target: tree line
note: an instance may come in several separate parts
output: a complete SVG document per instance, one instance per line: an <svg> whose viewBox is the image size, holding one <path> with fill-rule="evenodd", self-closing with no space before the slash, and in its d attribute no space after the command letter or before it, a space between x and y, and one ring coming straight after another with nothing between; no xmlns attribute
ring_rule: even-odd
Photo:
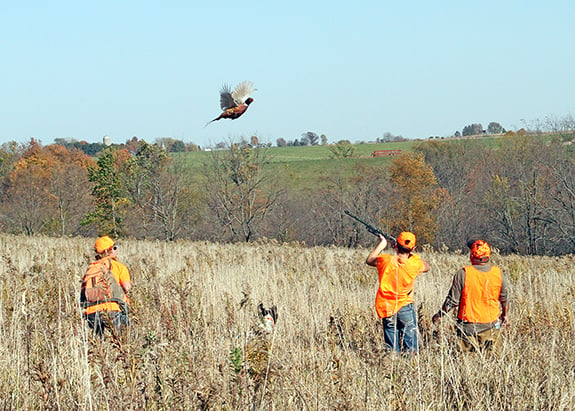
<svg viewBox="0 0 575 411"><path fill-rule="evenodd" d="M173 156L160 144L149 144L141 140L134 147L118 146L105 147L95 158L76 148L58 144L45 146L33 139L26 144L6 143L0 147L0 228L3 232L63 236L90 236L108 234L117 237L146 238L174 241L181 238L217 242L260 241L300 242L310 245L371 246L375 240L366 230L344 214L342 210L349 210L392 234L409 229L417 234L419 244L447 250L459 250L471 236L485 238L503 253L554 255L573 253L575 245L575 158L571 133L531 134L498 137L488 144L483 140L429 141L419 143L414 150L395 157L387 168L372 162L358 162L349 170L342 167L318 177L316 187L304 190L280 184L277 168L273 168L270 146L230 142L225 149L211 152L204 163L194 166L185 155ZM348 161L346 156L334 156L333 161Z"/></svg>

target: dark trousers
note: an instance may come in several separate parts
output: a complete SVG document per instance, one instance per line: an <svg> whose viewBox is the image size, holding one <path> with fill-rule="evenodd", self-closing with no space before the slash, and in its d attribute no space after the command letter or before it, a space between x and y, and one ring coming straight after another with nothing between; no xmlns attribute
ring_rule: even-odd
<svg viewBox="0 0 575 411"><path fill-rule="evenodd" d="M459 342L459 348L464 352L490 351L498 353L501 350L502 342L499 329L489 329L482 332L469 336L464 334L458 330Z"/></svg>
<svg viewBox="0 0 575 411"><path fill-rule="evenodd" d="M97 336L103 336L105 329L113 327L118 334L121 334L124 329L129 326L129 320L127 314L122 311L101 311L90 314L84 316L89 326Z"/></svg>

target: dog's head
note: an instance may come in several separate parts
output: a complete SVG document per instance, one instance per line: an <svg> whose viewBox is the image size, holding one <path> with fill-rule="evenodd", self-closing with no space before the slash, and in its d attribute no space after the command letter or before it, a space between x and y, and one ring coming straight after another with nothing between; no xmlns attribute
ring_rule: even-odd
<svg viewBox="0 0 575 411"><path fill-rule="evenodd" d="M274 305L269 308L265 308L261 302L258 307L259 314L262 328L267 332L273 332L273 330L277 321L278 316L277 311L277 307Z"/></svg>

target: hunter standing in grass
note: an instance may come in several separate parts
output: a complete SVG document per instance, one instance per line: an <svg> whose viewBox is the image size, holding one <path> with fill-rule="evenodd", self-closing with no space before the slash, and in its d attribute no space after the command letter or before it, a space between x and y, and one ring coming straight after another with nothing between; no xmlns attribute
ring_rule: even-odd
<svg viewBox="0 0 575 411"><path fill-rule="evenodd" d="M433 323L437 324L441 317L454 308L458 306L457 325L457 334L459 338L459 345L463 352L499 350L500 346L500 327L508 324L507 316L509 309L509 289L508 282L499 267L490 264L491 249L488 243L482 240L469 241L471 265L462 268L454 275L451 287L441 309L432 318Z"/></svg>
<svg viewBox="0 0 575 411"><path fill-rule="evenodd" d="M416 236L410 232L402 232L397 239L395 246L397 255L381 254L387 245L387 241L383 235L379 235L380 242L368 256L365 263L377 268L379 276L379 286L376 296L375 306L377 314L382 320L386 348L398 352L418 352L418 332L416 312L413 305L413 293L415 278L424 272L429 271L429 265L418 255L413 253L416 243Z"/></svg>
<svg viewBox="0 0 575 411"><path fill-rule="evenodd" d="M84 316L89 326L97 335L102 336L106 327L113 327L118 333L122 333L129 325L128 310L129 301L127 294L131 288L131 278L128 268L117 260L117 247L114 241L108 236L104 236L97 239L95 245L96 261L91 263L83 280L81 295L81 302L85 308Z"/></svg>

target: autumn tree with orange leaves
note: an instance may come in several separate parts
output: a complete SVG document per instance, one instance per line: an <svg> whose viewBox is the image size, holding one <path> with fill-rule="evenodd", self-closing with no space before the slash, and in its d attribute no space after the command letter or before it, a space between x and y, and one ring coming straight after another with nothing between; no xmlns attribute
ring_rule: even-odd
<svg viewBox="0 0 575 411"><path fill-rule="evenodd" d="M437 231L436 210L444 195L444 190L440 188L431 166L426 163L422 153L408 152L395 158L390 167L390 182L392 186L392 196L386 200L386 207L389 212L385 225L391 227L390 231L396 233L403 231L410 231L415 233L418 238L418 243L433 243L435 235Z"/></svg>
<svg viewBox="0 0 575 411"><path fill-rule="evenodd" d="M8 174L6 191L2 204L3 215L5 224L9 231L18 232L23 232L29 235L39 233L54 235L64 235L79 234L79 222L90 205L90 188L87 178L87 169L93 160L80 151L75 149L69 150L62 146L54 145L44 147L37 141L32 139L29 144L22 147L21 157L15 163L12 171Z"/></svg>
<svg viewBox="0 0 575 411"><path fill-rule="evenodd" d="M55 228L60 235L79 234L81 230L80 222L83 217L89 210L91 206L91 200L90 195L91 189L91 185L88 179L88 168L94 165L94 160L78 149L69 150L59 145L51 145L46 148L47 153L55 160L50 181L50 191L55 198L57 215Z"/></svg>

